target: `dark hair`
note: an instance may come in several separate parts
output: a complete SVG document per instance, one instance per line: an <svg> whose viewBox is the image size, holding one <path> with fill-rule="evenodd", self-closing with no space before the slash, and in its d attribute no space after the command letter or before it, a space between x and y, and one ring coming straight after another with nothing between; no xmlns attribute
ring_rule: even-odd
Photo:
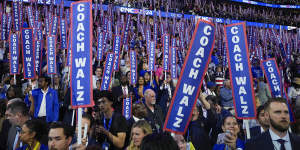
<svg viewBox="0 0 300 150"><path fill-rule="evenodd" d="M235 118L237 122L238 122L237 118L235 116L231 115L229 115L225 116L222 120L222 124L224 127L226 119L230 117L233 118Z"/></svg>
<svg viewBox="0 0 300 150"><path fill-rule="evenodd" d="M49 86L51 82L51 78L47 76L43 76L45 75L38 77L40 78L44 78L45 79L45 83L46 81L48 86Z"/></svg>
<svg viewBox="0 0 300 150"><path fill-rule="evenodd" d="M276 97L278 98L269 98L268 100L264 105L265 110L269 110L271 103L277 102L278 103L282 103L286 104L286 100L285 99L281 97Z"/></svg>
<svg viewBox="0 0 300 150"><path fill-rule="evenodd" d="M114 102L115 100L114 96L111 91L105 90L103 90L98 93L94 95L94 100L96 104L97 100L98 100L103 97L106 97L109 101Z"/></svg>
<svg viewBox="0 0 300 150"><path fill-rule="evenodd" d="M143 138L140 148L140 150L179 150L179 148L177 144L173 138L172 139L171 135L165 132L163 133L153 133L148 135Z"/></svg>
<svg viewBox="0 0 300 150"><path fill-rule="evenodd" d="M207 102L209 100L211 100L214 105L218 104L219 106L220 104L219 97L211 95L208 95L206 98Z"/></svg>
<svg viewBox="0 0 300 150"><path fill-rule="evenodd" d="M12 85L7 89L6 93L7 99L10 100L14 98L21 97L23 97L22 91L20 87L16 85ZM13 90L13 91L15 95L12 97L8 97L8 91L11 91L9 90Z"/></svg>
<svg viewBox="0 0 300 150"><path fill-rule="evenodd" d="M36 133L34 139L39 140L47 133L46 123L42 121L37 119L32 119L34 120L27 120L25 123L25 124L32 134L32 132L35 132Z"/></svg>
<svg viewBox="0 0 300 150"><path fill-rule="evenodd" d="M63 131L65 136L67 137L65 138L72 137L73 137L74 133L74 127L73 129L70 125L60 122L54 122L50 124L49 131L49 133L51 129L54 129L61 128L65 131Z"/></svg>
<svg viewBox="0 0 300 150"><path fill-rule="evenodd" d="M260 112L264 110L266 108L264 107L266 106L262 105L258 107L257 106L257 111L256 118L258 119Z"/></svg>
<svg viewBox="0 0 300 150"><path fill-rule="evenodd" d="M90 122L90 128L92 126L94 121L92 116L90 114L86 114L86 113L82 115L82 118L85 118L89 120Z"/></svg>
<svg viewBox="0 0 300 150"><path fill-rule="evenodd" d="M29 112L25 102L21 101L15 101L13 102L7 106L7 110L10 110L13 114L20 113L24 116L29 116Z"/></svg>

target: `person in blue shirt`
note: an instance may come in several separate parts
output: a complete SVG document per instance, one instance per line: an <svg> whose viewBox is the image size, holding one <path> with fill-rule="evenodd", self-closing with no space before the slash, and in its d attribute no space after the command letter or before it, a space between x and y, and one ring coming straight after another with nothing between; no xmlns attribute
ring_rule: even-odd
<svg viewBox="0 0 300 150"><path fill-rule="evenodd" d="M234 116L228 116L223 120L222 129L224 133L219 134L217 144L214 145L213 150L243 150L245 145L244 141L238 138L238 135L240 131L240 127L239 126L237 120Z"/></svg>
<svg viewBox="0 0 300 150"><path fill-rule="evenodd" d="M29 93L29 99L31 103L30 111L32 111L35 118L39 118L46 121L47 122L51 122L58 121L59 115L59 103L57 91L51 88L50 89L51 78L50 78L46 76L41 76L38 81L38 89L32 90L32 94L30 95Z"/></svg>

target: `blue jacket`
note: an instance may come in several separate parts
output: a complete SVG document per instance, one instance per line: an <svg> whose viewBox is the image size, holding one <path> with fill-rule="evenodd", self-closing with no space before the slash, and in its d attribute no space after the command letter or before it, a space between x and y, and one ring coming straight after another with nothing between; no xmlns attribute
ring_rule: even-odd
<svg viewBox="0 0 300 150"><path fill-rule="evenodd" d="M58 121L59 113L59 103L57 91L49 87L48 90L46 97L46 120L47 122L51 122ZM43 97L43 94L40 88L39 88L32 91L32 95L34 99L34 116L35 118L39 116L38 115L40 108Z"/></svg>

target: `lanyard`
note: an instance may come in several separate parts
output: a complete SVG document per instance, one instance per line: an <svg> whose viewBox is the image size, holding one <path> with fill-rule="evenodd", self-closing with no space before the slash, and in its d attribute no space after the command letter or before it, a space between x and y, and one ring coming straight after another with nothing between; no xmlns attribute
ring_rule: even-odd
<svg viewBox="0 0 300 150"><path fill-rule="evenodd" d="M40 146L40 142L37 142L33 149L33 150L37 150L39 147ZM30 147L27 147L26 150L30 150L28 148Z"/></svg>
<svg viewBox="0 0 300 150"><path fill-rule="evenodd" d="M109 121L108 127L106 124L106 120L104 116L103 118L104 126L105 129L109 131L111 126L113 116L112 116Z"/></svg>

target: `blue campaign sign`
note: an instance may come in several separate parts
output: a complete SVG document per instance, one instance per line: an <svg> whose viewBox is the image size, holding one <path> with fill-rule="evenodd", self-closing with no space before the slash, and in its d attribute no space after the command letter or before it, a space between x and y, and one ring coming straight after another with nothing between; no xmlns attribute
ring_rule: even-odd
<svg viewBox="0 0 300 150"><path fill-rule="evenodd" d="M1 40L6 40L7 25L7 18L8 14L7 16L4 12L2 15L2 19L1 23L2 21L1 32L2 30L1 35Z"/></svg>
<svg viewBox="0 0 300 150"><path fill-rule="evenodd" d="M148 58L149 56L148 60L148 64L149 68L148 71L154 71L155 65L155 44L157 44L153 41L150 42L150 48L148 56L149 54Z"/></svg>
<svg viewBox="0 0 300 150"><path fill-rule="evenodd" d="M22 31L22 39L23 45L22 43L23 55L23 59L24 77L26 79L33 79L35 76L35 72L34 55L34 46L33 33L33 29L31 28L23 28Z"/></svg>
<svg viewBox="0 0 300 150"><path fill-rule="evenodd" d="M58 18L55 14L54 17L52 17L53 20L51 26L51 35L56 35L57 33L58 19Z"/></svg>
<svg viewBox="0 0 300 150"><path fill-rule="evenodd" d="M249 57L245 23L238 23L236 24L225 25L225 35L226 39L227 55L229 67L230 76L232 88L232 92L235 110L236 112L236 117L240 119L245 119L256 118L255 96L254 98L253 82L250 64Z"/></svg>
<svg viewBox="0 0 300 150"><path fill-rule="evenodd" d="M273 97L281 97L283 94L283 90L282 86L280 73L279 73L275 59L273 58L274 59L270 59L263 61L261 61L261 66L267 79Z"/></svg>
<svg viewBox="0 0 300 150"><path fill-rule="evenodd" d="M113 70L114 60L114 54L112 53L107 53L105 66L103 74L101 86L100 90L109 90L111 78Z"/></svg>
<svg viewBox="0 0 300 150"><path fill-rule="evenodd" d="M67 24L66 19L61 19L60 22L60 31L61 35L60 33L61 39L61 47L62 49L66 49L67 47Z"/></svg>
<svg viewBox="0 0 300 150"><path fill-rule="evenodd" d="M136 51L132 50L130 52L130 80L131 78L130 83L132 85L136 84L137 80L137 62L136 55Z"/></svg>
<svg viewBox="0 0 300 150"><path fill-rule="evenodd" d="M176 56L177 52L177 48L175 47L171 47L171 55L170 53L171 58L170 63L171 63L170 67L171 73L171 77L172 79L176 79L177 77L177 62L176 64L177 60L177 56L176 58L177 54Z"/></svg>
<svg viewBox="0 0 300 150"><path fill-rule="evenodd" d="M199 19L195 28L190 44L181 74L176 87L166 119L164 126L164 130L172 132L179 134L184 134L186 131L192 115L192 110L195 105L200 89L203 80L209 63L214 44L214 40L215 30L214 25L210 22Z"/></svg>
<svg viewBox="0 0 300 150"><path fill-rule="evenodd" d="M32 28L36 27L34 25L34 19L33 15L32 8L31 6L27 6L27 11L29 23L30 27Z"/></svg>
<svg viewBox="0 0 300 150"><path fill-rule="evenodd" d="M151 36L150 29L147 29L146 32L146 42L147 46L146 44L147 48L147 53L148 55L150 50L150 46Z"/></svg>
<svg viewBox="0 0 300 150"><path fill-rule="evenodd" d="M130 23L131 15L129 14L128 13L125 27L124 31L125 30L123 34L123 45L127 45L128 41L128 32Z"/></svg>
<svg viewBox="0 0 300 150"><path fill-rule="evenodd" d="M295 121L293 112L291 108L290 103L286 94L286 92L281 80L281 76L276 62L275 58L269 58L269 59L262 61L261 62L261 66L263 70L265 75L270 89L271 89L271 93L273 97L282 97L286 99L287 100L287 104L289 111L290 117L290 121L293 122Z"/></svg>
<svg viewBox="0 0 300 150"><path fill-rule="evenodd" d="M85 107L90 107L94 106L93 96L92 79L92 40L93 42L92 35L92 3L89 1L81 1L79 2L75 2L71 4L71 36L71 69L70 75L71 75L70 81L71 85L71 104L72 108Z"/></svg>
<svg viewBox="0 0 300 150"><path fill-rule="evenodd" d="M42 61L42 42L40 40L36 40L35 43L34 47L35 51L35 70L39 76L41 73L41 69L42 71L41 67Z"/></svg>
<svg viewBox="0 0 300 150"><path fill-rule="evenodd" d="M57 73L56 64L56 41L55 36L47 36L46 40L47 44L47 74L55 74Z"/></svg>
<svg viewBox="0 0 300 150"><path fill-rule="evenodd" d="M168 71L169 69L169 54L170 40L170 36L168 34L164 34L163 37L163 69L164 71Z"/></svg>
<svg viewBox="0 0 300 150"><path fill-rule="evenodd" d="M127 120L131 118L132 114L132 98L130 97L123 99L123 107L122 114L126 119Z"/></svg>
<svg viewBox="0 0 300 150"><path fill-rule="evenodd" d="M19 12L20 14L19 6L18 2L13 2L12 6L13 12L14 27L15 31L20 31L20 19Z"/></svg>
<svg viewBox="0 0 300 150"><path fill-rule="evenodd" d="M66 64L67 66L71 66L71 39L69 34L68 40L68 44L67 53Z"/></svg>
<svg viewBox="0 0 300 150"><path fill-rule="evenodd" d="M9 45L10 61L10 74L19 74L19 60L20 56L19 41L19 34L17 33L11 33L9 37Z"/></svg>
<svg viewBox="0 0 300 150"><path fill-rule="evenodd" d="M98 32L98 41L97 45L98 43L97 48L97 58L96 56L97 60L102 60L103 56L103 45L104 41L103 43L104 38L103 34L104 36L103 32L99 31L101 32Z"/></svg>
<svg viewBox="0 0 300 150"><path fill-rule="evenodd" d="M43 39L43 30L41 29L36 29L37 34L36 32L37 36L37 40L38 40L42 41Z"/></svg>
<svg viewBox="0 0 300 150"><path fill-rule="evenodd" d="M113 46L114 50L114 71L118 71L119 69L120 52L120 48L121 42L120 44L121 40L121 36L119 35L115 35L114 42L114 48Z"/></svg>

